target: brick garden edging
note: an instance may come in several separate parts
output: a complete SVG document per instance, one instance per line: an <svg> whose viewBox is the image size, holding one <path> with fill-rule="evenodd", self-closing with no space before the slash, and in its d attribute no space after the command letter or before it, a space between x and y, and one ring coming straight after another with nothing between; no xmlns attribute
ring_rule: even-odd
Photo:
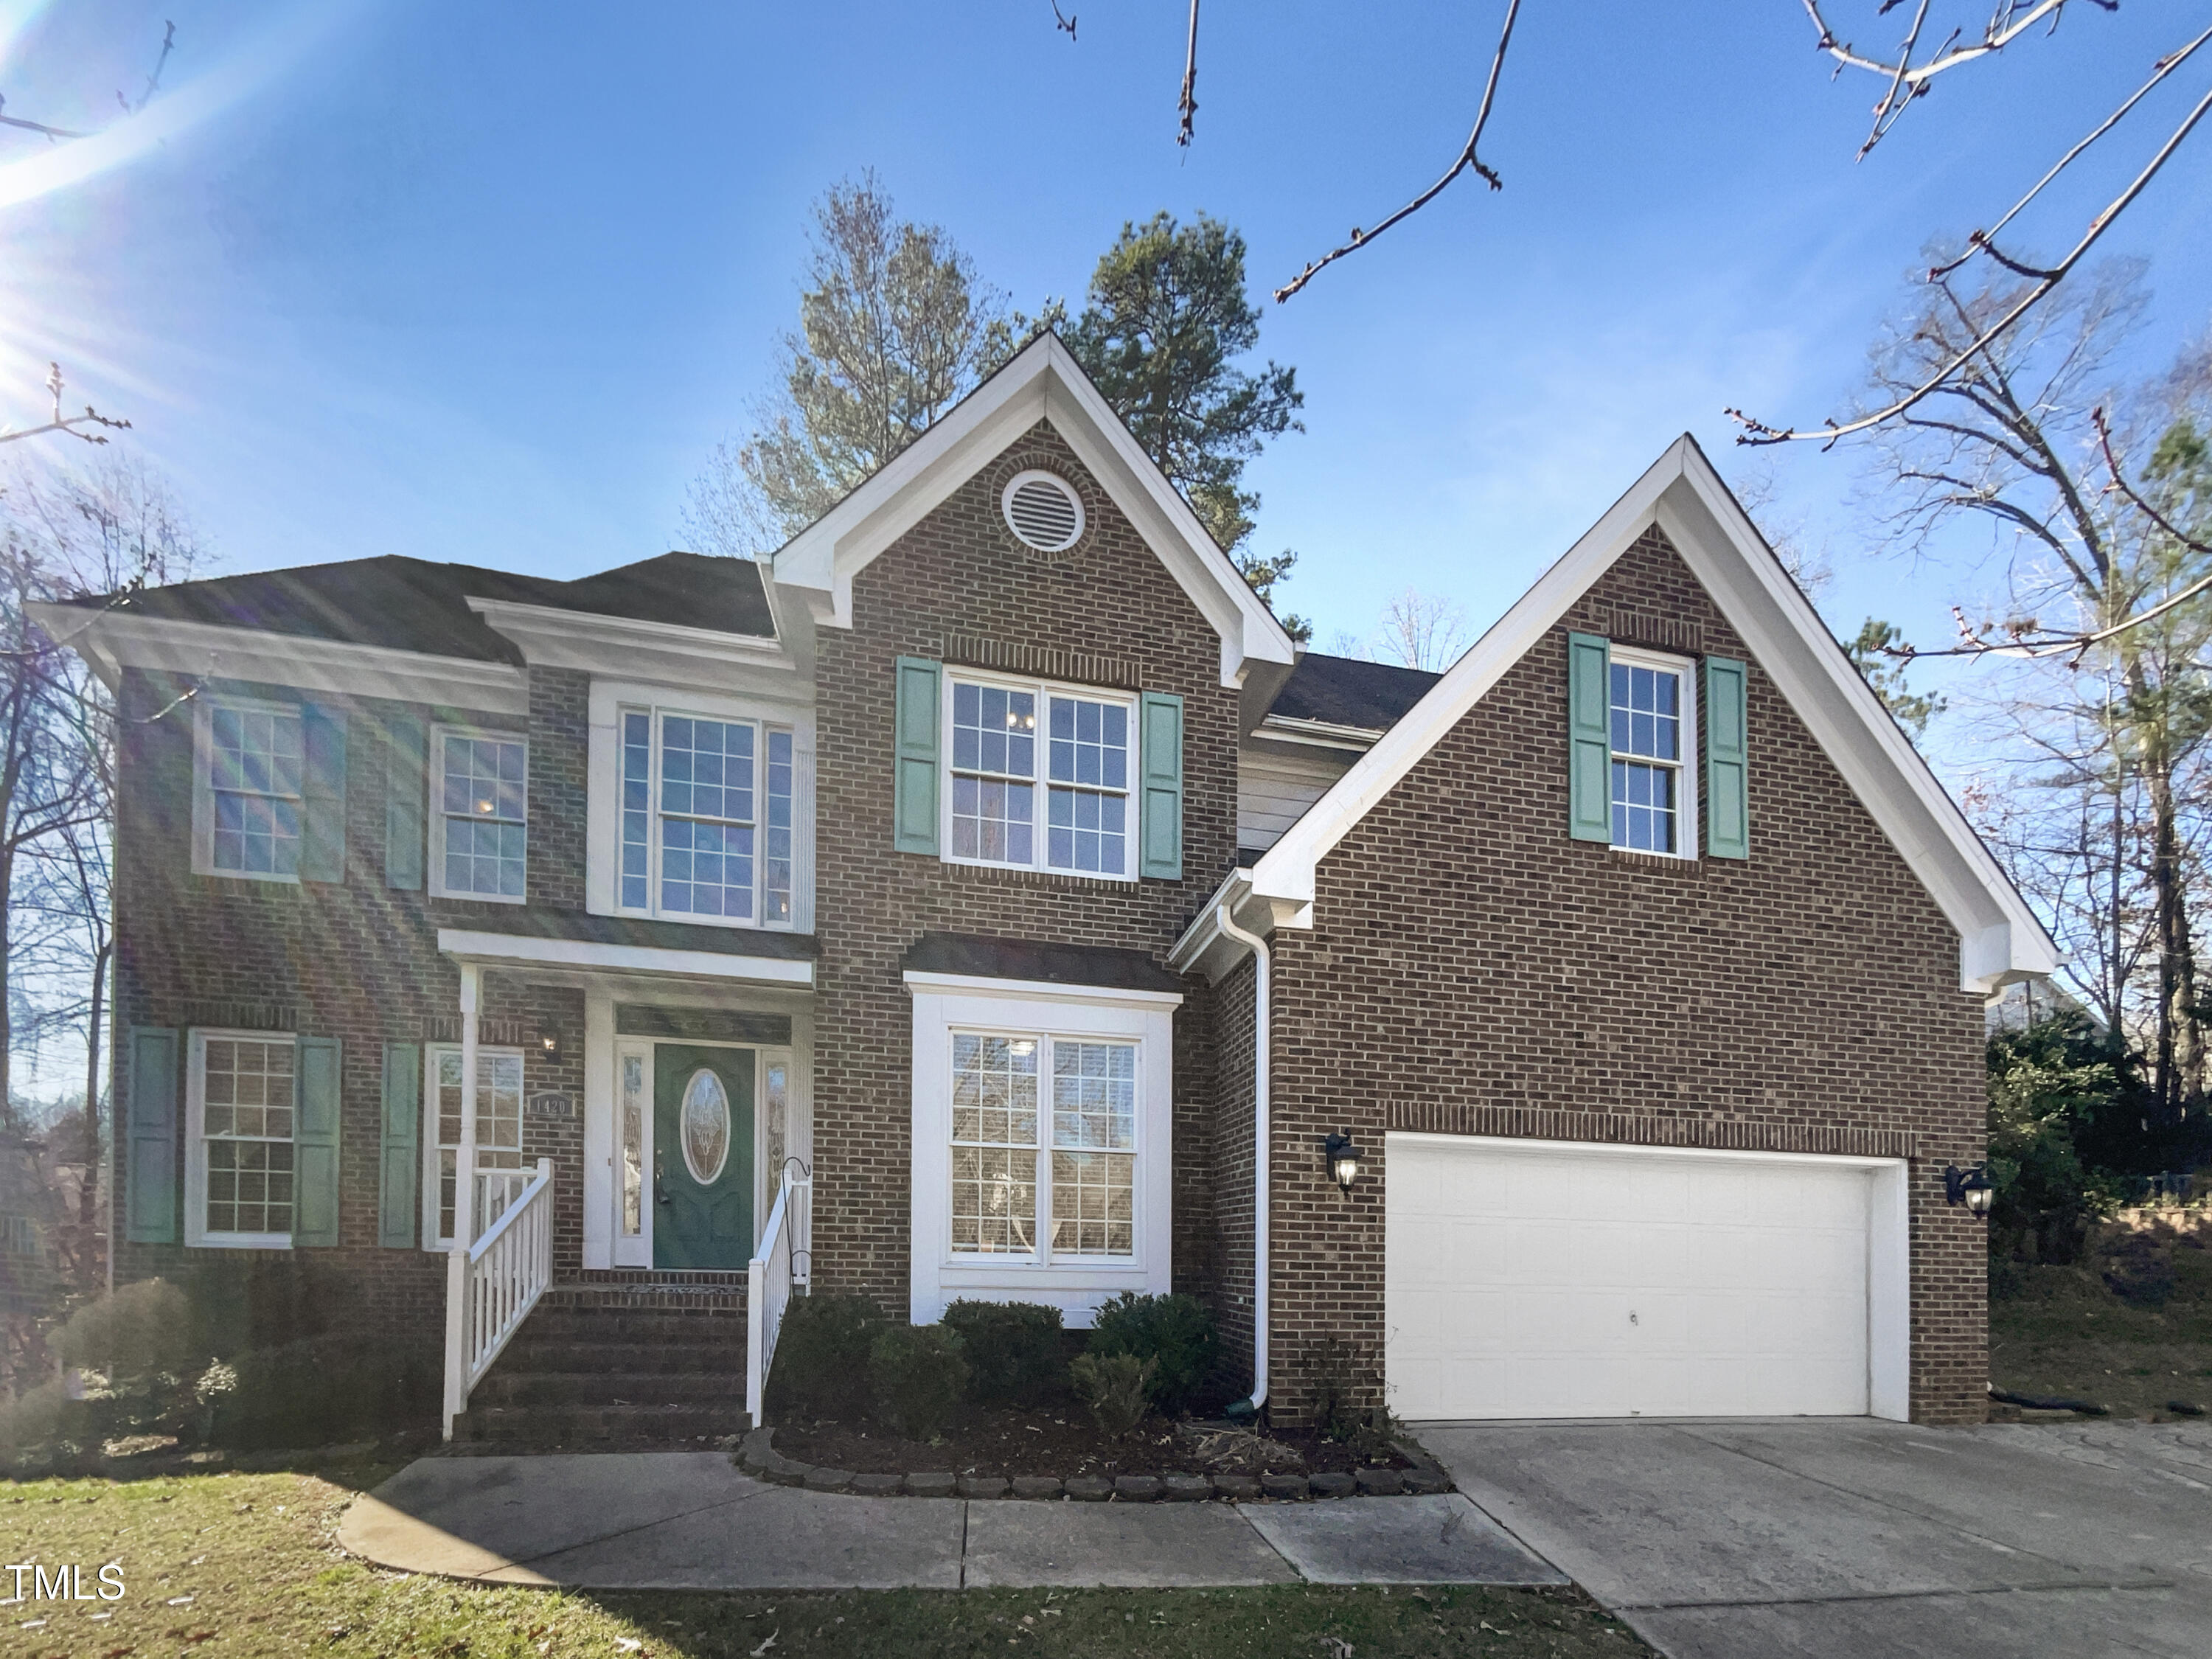
<svg viewBox="0 0 2212 1659"><path fill-rule="evenodd" d="M1433 1495L1452 1491L1452 1481L1442 1467L1416 1446L1401 1442L1396 1449L1415 1466L1405 1470L1378 1468L1309 1475L1282 1474L1055 1478L1048 1476L988 1477L942 1472L865 1474L802 1463L775 1452L772 1444L775 1430L771 1425L748 1432L732 1461L763 1480L812 1491L858 1495L1106 1502L1291 1501L1360 1496Z"/></svg>

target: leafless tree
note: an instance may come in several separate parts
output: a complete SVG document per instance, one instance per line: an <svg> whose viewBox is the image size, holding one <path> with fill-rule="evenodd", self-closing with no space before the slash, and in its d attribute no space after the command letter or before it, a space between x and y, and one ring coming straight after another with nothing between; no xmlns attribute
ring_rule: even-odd
<svg viewBox="0 0 2212 1659"><path fill-rule="evenodd" d="M1459 659L1472 640L1463 609L1454 601L1408 588L1387 603L1375 635L1375 647L1381 659L1432 672L1441 672Z"/></svg>
<svg viewBox="0 0 2212 1659"><path fill-rule="evenodd" d="M2117 1017L2130 1005L2130 898L2121 890L2132 857L2144 873L2156 983L2138 1021L2160 1100L2172 1109L2203 1092L2206 1060L2196 981L2197 913L2190 876L2207 744L2212 741L2212 544L2203 533L2212 481L2202 444L2212 381L2203 352L2186 354L2172 374L2145 387L2117 384L2113 360L2144 306L2138 269L2113 264L2095 270L2007 331L1990 331L2036 280L1996 270L1971 288L1954 271L1922 287L1877 347L1869 403L1887 406L1950 363L1929 395L1910 400L1871 433L1869 475L1888 544L1906 555L1940 556L1957 527L1981 526L2002 562L1994 618L1962 624L1961 653L2020 659L1993 689L2021 797L1997 814L2026 884L2046 892L2062 924L2099 918L2092 951L2112 976L2105 986L2082 985ZM2082 796L2100 793L2111 811L2100 860L2066 873L2047 860L2081 858ZM2091 865L2106 872L2103 890L2083 890Z"/></svg>
<svg viewBox="0 0 2212 1659"><path fill-rule="evenodd" d="M21 465L12 471L0 501L0 1099L11 1083L15 1052L66 1032L85 1046L85 1133L97 1137L102 1048L113 952L110 902L115 708L106 690L70 650L40 630L24 610L29 602L181 579L203 557L200 541L164 480L141 459L113 456L87 472ZM90 1170L80 1193L81 1220L89 1226L95 1212L100 1147L83 1148Z"/></svg>

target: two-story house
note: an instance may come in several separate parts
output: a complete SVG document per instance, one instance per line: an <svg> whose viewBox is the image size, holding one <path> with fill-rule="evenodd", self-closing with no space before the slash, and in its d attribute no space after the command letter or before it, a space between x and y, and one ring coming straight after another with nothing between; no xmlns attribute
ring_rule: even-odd
<svg viewBox="0 0 2212 1659"><path fill-rule="evenodd" d="M1042 338L772 560L665 556L569 582L395 556L222 578L46 608L44 616L118 691L117 1273L174 1275L258 1307L313 1305L448 1358L448 1408L584 1399L598 1426L726 1431L793 1285L864 1293L921 1322L959 1297L1053 1302L1078 1326L1115 1291L1189 1290L1216 1308L1256 1404L1295 1421L1332 1365L1415 1418L1815 1412L1963 1419L1980 1415L1986 1332L1978 1224L1946 1199L1942 1168L1979 1159L1981 997L2055 965L2052 945L1689 441L1680 441L1445 675L1299 653L1056 341ZM563 1370L655 1340L719 1344L728 1366L629 1364L613 1394Z"/></svg>

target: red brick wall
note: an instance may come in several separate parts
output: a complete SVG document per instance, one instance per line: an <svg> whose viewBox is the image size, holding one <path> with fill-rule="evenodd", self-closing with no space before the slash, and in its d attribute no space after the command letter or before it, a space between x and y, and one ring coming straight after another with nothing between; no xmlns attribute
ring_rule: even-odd
<svg viewBox="0 0 2212 1659"><path fill-rule="evenodd" d="M362 1324L430 1352L442 1341L444 1261L420 1249L378 1247L383 1048L387 1041L422 1042L433 1024L458 1017L459 969L436 950L435 931L505 908L385 886L386 750L381 721L402 705L322 697L348 708L347 870L343 884L279 884L194 875L190 868L193 702L176 702L187 684L132 671L123 681L115 893L118 1006L114 1124L129 1121L128 1029L137 1024L179 1031L179 1239L190 1196L182 1180L185 1036L190 1027L253 1023L342 1041L340 1245L269 1252L131 1244L118 1226L117 1281L161 1275L191 1282L243 1339L259 1343ZM532 677L530 885L534 903L580 902L586 676L541 669ZM581 993L524 985L488 974L483 1016L532 1033L549 1022L561 1033L564 1053L556 1063L526 1045L526 1090L564 1090L581 1102L583 1031ZM556 1158L555 1261L564 1270L581 1263L581 1115L566 1121L525 1118L525 1157ZM129 1135L114 1134L118 1204L128 1188ZM209 691L296 701L281 687L215 685ZM471 724L517 727L512 717L477 716Z"/></svg>
<svg viewBox="0 0 2212 1659"><path fill-rule="evenodd" d="M817 665L817 929L822 950L816 1016L814 1267L819 1289L866 1293L903 1310L908 1294L911 1007L900 975L902 953L926 931L943 931L1165 951L1234 860L1237 695L1219 684L1218 635L1050 426L1041 423L860 574L854 583L852 629L823 630ZM1178 693L1185 702L1184 880L1131 883L958 866L893 851L892 669L901 653L1003 667L1054 679ZM1089 526L1070 554L1042 556L1020 545L1003 527L997 501L1006 479L1026 466L1049 466L1082 490ZM1177 1015L1176 1200L1195 1204L1204 1191L1210 1074L1203 1068L1203 1001L1194 998ZM1179 1258L1177 1283L1194 1283L1204 1269ZM1178 1218L1178 1249L1190 1237Z"/></svg>
<svg viewBox="0 0 2212 1659"><path fill-rule="evenodd" d="M1685 861L1625 854L1568 838L1565 635L1570 629L1675 650L1755 659L1658 532L1649 532L1320 865L1314 928L1275 935L1273 1404L1291 1419L1310 1407L1316 1355L1333 1333L1380 1375L1387 1129L1911 1155L1913 1415L1923 1421L1980 1421L1987 1370L1984 1247L1979 1224L1944 1203L1935 1170L1978 1158L1983 1142L1980 1006L1958 987L1958 936L1763 672L1749 675L1752 858ZM1322 1137L1348 1129L1367 1156L1354 1194L1340 1197L1321 1167ZM1217 1132L1222 1164L1234 1162L1225 1135L1239 1112L1224 1093Z"/></svg>

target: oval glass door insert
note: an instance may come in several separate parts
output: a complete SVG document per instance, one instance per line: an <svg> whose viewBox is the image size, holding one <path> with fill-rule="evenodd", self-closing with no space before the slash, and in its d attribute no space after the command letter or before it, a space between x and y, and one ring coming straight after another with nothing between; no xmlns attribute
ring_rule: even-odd
<svg viewBox="0 0 2212 1659"><path fill-rule="evenodd" d="M683 1156L692 1178L702 1186L712 1184L722 1172L729 1151L732 1132L729 1101L720 1079L712 1069L701 1066L687 1082L681 1103L680 1126Z"/></svg>

